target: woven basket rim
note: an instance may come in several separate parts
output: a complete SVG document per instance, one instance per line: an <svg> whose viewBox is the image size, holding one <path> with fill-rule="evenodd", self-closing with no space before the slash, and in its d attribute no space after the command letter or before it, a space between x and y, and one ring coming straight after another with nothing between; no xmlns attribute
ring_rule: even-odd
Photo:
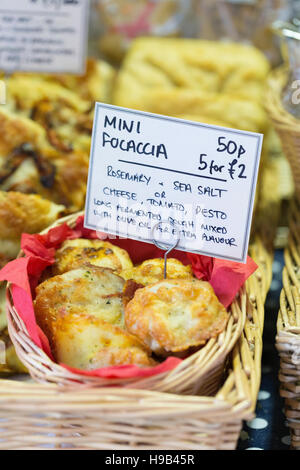
<svg viewBox="0 0 300 470"><path fill-rule="evenodd" d="M155 390L168 391L174 387L168 383L178 386L178 382L183 383L187 380L194 380L199 381L203 377L209 376L222 367L227 357L242 334L246 316L245 308L241 309L238 299L234 301L231 307L231 315L224 331L215 338L208 341L205 346L184 360L171 371L156 375L146 379L102 379L95 377L90 377L69 371L60 365L54 362L39 348L31 340L24 324L20 318L16 309L13 304L11 292L11 283L7 284L8 329L10 336L20 359L28 369L33 378L39 381L55 381L70 386L73 381L76 387L80 381L85 386L107 386L115 384L127 386L148 387ZM40 234L45 234L51 229L65 223L72 227L76 221L85 212L81 211L58 220ZM239 295L241 304L246 305L246 296L245 289L241 289ZM196 373L202 365L202 374ZM24 253L20 251L18 258L23 257Z"/></svg>

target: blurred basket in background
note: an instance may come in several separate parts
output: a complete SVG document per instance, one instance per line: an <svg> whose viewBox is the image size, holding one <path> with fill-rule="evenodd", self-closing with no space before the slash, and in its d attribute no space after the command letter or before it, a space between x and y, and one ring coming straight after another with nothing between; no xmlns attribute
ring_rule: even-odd
<svg viewBox="0 0 300 470"><path fill-rule="evenodd" d="M203 39L232 41L251 44L263 51L274 67L281 63L280 51L278 46L279 42L278 38L274 36L271 26L275 20L288 21L290 17L290 10L291 6L289 0L262 0L258 1L248 0L197 0L197 14L195 15L197 26L197 35Z"/></svg>
<svg viewBox="0 0 300 470"><path fill-rule="evenodd" d="M279 375L281 396L285 398L285 412L287 420L291 433L291 442L292 448L300 450L300 340L300 205L299 201L294 200L291 205L290 214L290 229L289 244L285 251L285 266L283 272L283 287L280 299L280 309L278 317L277 328L276 346L280 356L280 370Z"/></svg>
<svg viewBox="0 0 300 470"><path fill-rule="evenodd" d="M288 112L283 107L281 98L283 89L287 82L288 75L287 68L280 68L271 73L268 81L268 85L266 93L266 101L265 105L268 113L280 138L284 154L287 158L290 164L295 186L295 191L300 199L300 120L298 119Z"/></svg>

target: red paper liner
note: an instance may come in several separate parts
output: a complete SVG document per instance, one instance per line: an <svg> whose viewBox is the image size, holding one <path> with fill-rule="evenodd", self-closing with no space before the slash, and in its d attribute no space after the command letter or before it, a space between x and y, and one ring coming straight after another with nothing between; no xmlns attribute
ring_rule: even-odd
<svg viewBox="0 0 300 470"><path fill-rule="evenodd" d="M36 287L43 271L55 262L55 252L64 241L68 239L84 238L93 239L106 238L107 234L101 234L84 228L84 216L79 216L74 229L70 228L66 223L49 230L46 235L34 234L36 235L22 234L21 247L25 255L7 264L0 272L0 281L7 281L12 284L11 288L14 305L20 317L23 321L33 342L39 347L53 360L53 358L48 340L37 324L34 312L33 300ZM197 278L210 282L220 302L228 308L245 282L257 269L256 263L249 257L246 264L231 262L205 256L174 250L171 255L186 265L191 263L194 274ZM128 365L107 367L92 371L80 370L61 364L66 369L80 375L105 378L129 378L148 377L172 370L180 363L181 359L170 357L157 366L144 368L133 365ZM165 253L153 245L129 239L108 239L111 243L127 250L134 264L138 264L147 259L162 257Z"/></svg>

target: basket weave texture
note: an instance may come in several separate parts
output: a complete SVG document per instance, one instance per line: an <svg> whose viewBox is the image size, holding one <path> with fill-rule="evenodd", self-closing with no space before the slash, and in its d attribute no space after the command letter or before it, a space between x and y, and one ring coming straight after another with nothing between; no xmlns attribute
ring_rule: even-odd
<svg viewBox="0 0 300 470"><path fill-rule="evenodd" d="M180 385L177 393L167 393L163 390L146 390L130 383L121 387L96 387L80 384L74 387L74 377L70 378L47 362L45 357L41 358L41 351L32 344L13 306L9 307L8 317L12 338L20 356L30 358L31 368L39 381L46 379L47 383L35 383L10 380L0 380L0 449L27 449L124 450L160 449L201 450L232 450L236 448L243 421L253 418L261 377L262 336L264 321L264 302L271 283L273 254L270 240L265 238L274 233L269 227L276 222L278 207L275 203L275 191L270 193L269 184L276 189L276 182L272 176L268 181L266 194L272 195L269 207L264 196L261 219L269 229L259 231L256 227L250 248L250 255L260 267L247 281L233 306L233 318L237 318L237 313L242 314L244 326L240 336L226 360L226 372L220 384L220 373L212 367L204 381L201 396L183 395L179 390L185 392L195 390L199 383L190 378L188 367L183 367L175 373L177 383L183 384L182 375L189 383L186 388ZM205 365L205 358L192 359L191 368ZM174 378L172 370L170 378L163 377L156 385L158 389ZM220 345L213 343L208 348L215 354Z"/></svg>
<svg viewBox="0 0 300 470"><path fill-rule="evenodd" d="M225 380L216 393L211 394L211 390L207 389L201 396L174 394L128 387L105 387L95 388L82 385L75 389L66 378L65 373L61 378L62 388L54 384L32 383L16 381L0 380L0 414L1 418L0 439L0 449L46 449L121 450L163 449L198 450L232 450L236 448L243 420L253 419L261 375L262 336L264 320L264 301L271 274L272 258L258 237L253 246L253 250L260 261L260 268L247 282L236 303L246 317L243 332L228 358L227 373ZM27 352L38 371L40 367L40 351L32 352L32 347L21 325L16 324L13 316L11 328L18 336L17 347ZM212 370L207 380L215 390L214 379L220 380L219 374Z"/></svg>
<svg viewBox="0 0 300 470"><path fill-rule="evenodd" d="M85 387L90 386L122 386L149 389L164 392L186 394L192 395L197 394L207 395L216 393L223 378L223 374L227 357L241 335L245 323L247 308L246 295L245 291L241 292L239 298L232 303L231 314L225 330L215 338L210 339L205 346L182 362L171 371L146 378L121 378L117 379L93 377L89 377L71 372L54 362L39 348L34 344L29 335L24 324L13 305L10 289L9 287L7 292L8 318L8 325L9 333L20 359L27 368L34 379L41 382L53 382L61 385L78 387L82 385ZM75 226L79 214L75 214L54 223L51 228L65 222L71 227Z"/></svg>
<svg viewBox="0 0 300 470"><path fill-rule="evenodd" d="M292 448L300 450L300 202L295 199L291 204L290 213L290 229L289 242L284 254L285 258L285 266L283 270L283 287L280 299L280 309L278 317L277 328L276 346L280 356L280 370L279 375L281 396L285 398L285 412L291 433L291 444Z"/></svg>
<svg viewBox="0 0 300 470"><path fill-rule="evenodd" d="M299 199L300 197L300 124L300 120L296 118L286 111L282 105L281 98L281 94L284 87L287 82L287 69L282 67L271 73L268 81L268 85L266 93L265 107L280 138L283 150L290 164L295 186L295 190Z"/></svg>

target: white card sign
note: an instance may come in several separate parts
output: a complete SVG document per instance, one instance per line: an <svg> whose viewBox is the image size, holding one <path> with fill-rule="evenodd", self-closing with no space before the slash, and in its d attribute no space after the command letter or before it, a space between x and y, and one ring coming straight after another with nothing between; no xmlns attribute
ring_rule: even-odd
<svg viewBox="0 0 300 470"><path fill-rule="evenodd" d="M85 226L97 231L152 243L154 237L162 243L173 244L175 233L181 235L177 249L240 262L246 262L254 201L263 136L259 134L213 126L96 103L85 216Z"/></svg>
<svg viewBox="0 0 300 470"><path fill-rule="evenodd" d="M62 73L83 74L85 69L88 32L89 0L1 0L0 5L0 69L9 73L16 71L47 73Z"/></svg>

